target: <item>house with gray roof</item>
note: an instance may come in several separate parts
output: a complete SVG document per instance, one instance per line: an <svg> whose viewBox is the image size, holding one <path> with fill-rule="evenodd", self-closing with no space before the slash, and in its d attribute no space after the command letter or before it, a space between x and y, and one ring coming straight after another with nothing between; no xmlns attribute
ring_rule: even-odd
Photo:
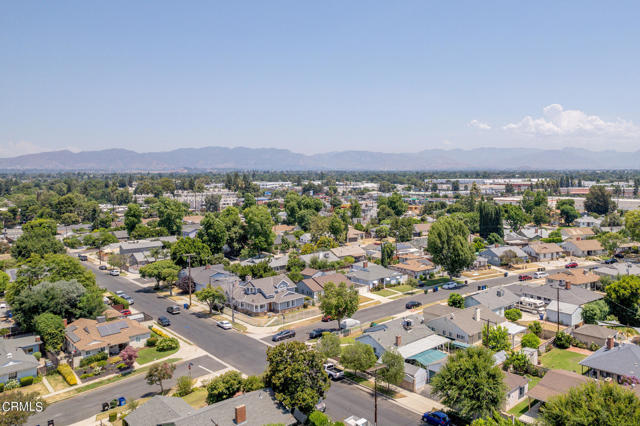
<svg viewBox="0 0 640 426"><path fill-rule="evenodd" d="M506 287L495 287L470 295L465 298L465 307L480 305L484 306L490 309L499 316L504 316L504 311L515 307L520 298L512 292Z"/></svg>
<svg viewBox="0 0 640 426"><path fill-rule="evenodd" d="M579 341L588 346L595 344L601 347L605 346L608 338L612 338L616 339L618 336L618 331L604 326L592 324L587 324L572 330L572 336Z"/></svg>
<svg viewBox="0 0 640 426"><path fill-rule="evenodd" d="M180 398L174 397L155 396L125 417L124 422L126 426L222 426L281 424L287 426L298 424L292 413L277 400L274 393L271 389L267 388L247 393L212 404L199 409L194 409Z"/></svg>
<svg viewBox="0 0 640 426"><path fill-rule="evenodd" d="M538 300L543 300L547 305L552 301L556 301L558 294L561 302L569 303L575 305L581 306L587 303L597 300L602 299L603 295L581 287L570 286L570 288L560 287L558 292L558 287L547 284L541 286L535 285L520 285L516 284L509 287L512 292L521 297L526 297Z"/></svg>
<svg viewBox="0 0 640 426"><path fill-rule="evenodd" d="M229 299L232 288L240 283L240 278L230 272L225 270L223 264L218 264L214 265L208 265L191 268L191 278L195 287L194 291L199 291L205 288L209 285L213 287L221 287ZM181 280L188 280L188 270L184 269L179 272L178 279Z"/></svg>
<svg viewBox="0 0 640 426"><path fill-rule="evenodd" d="M617 262L612 264L599 266L593 269L592 272L600 276L607 276L611 278L615 279L619 276L632 275L640 275L640 266L630 263Z"/></svg>
<svg viewBox="0 0 640 426"><path fill-rule="evenodd" d="M304 303L304 296L296 292L296 286L284 273L279 275L257 279L252 279L248 281L239 283L233 290L233 296L232 300L235 308L250 315L264 315L268 312L280 313L301 307Z"/></svg>
<svg viewBox="0 0 640 426"><path fill-rule="evenodd" d="M582 307L578 305L563 302L551 301L546 308L546 320L553 323L559 322L560 324L572 327L582 323Z"/></svg>
<svg viewBox="0 0 640 426"><path fill-rule="evenodd" d="M160 237L152 239L148 239L129 241L120 243L119 248L119 254L125 255L129 255L133 253L141 252L150 251L155 248L163 248L164 245L163 242L167 242L172 243L177 241L176 236L169 236L167 237Z"/></svg>
<svg viewBox="0 0 640 426"><path fill-rule="evenodd" d="M38 360L28 351L34 351L30 340L35 340L37 336L34 336L27 341L18 339L0 339L0 382L5 384L9 380L13 379L18 380L21 378L31 376L36 378L39 364Z"/></svg>
<svg viewBox="0 0 640 426"><path fill-rule="evenodd" d="M589 356L580 361L579 364L590 369L589 375L594 378L604 379L609 378L620 383L627 377L633 377L640 378L640 346L629 343L616 343L613 338L610 338L605 345Z"/></svg>
<svg viewBox="0 0 640 426"><path fill-rule="evenodd" d="M349 279L356 283L368 286L370 289L376 286L380 285L384 286L392 284L399 284L407 280L407 276L401 273L367 261L355 263L351 266L351 270L346 274Z"/></svg>
<svg viewBox="0 0 640 426"><path fill-rule="evenodd" d="M478 254L486 258L489 264L496 266L501 266L505 261L514 262L509 259L515 259L519 262L524 263L528 262L529 257L523 250L518 247L512 246L500 246L496 247L488 247Z"/></svg>
<svg viewBox="0 0 640 426"><path fill-rule="evenodd" d="M506 326L508 320L496 314L488 308L481 305L477 305L465 309L451 308L449 313L429 320L425 319L425 324L433 331L439 335L467 344L475 344L482 341L482 330L488 323L491 327L498 326ZM431 307L427 307L424 311L429 312Z"/></svg>

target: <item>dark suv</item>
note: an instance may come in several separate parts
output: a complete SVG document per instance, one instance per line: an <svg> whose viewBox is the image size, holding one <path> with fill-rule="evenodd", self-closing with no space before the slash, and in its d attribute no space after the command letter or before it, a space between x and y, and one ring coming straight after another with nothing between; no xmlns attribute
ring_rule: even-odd
<svg viewBox="0 0 640 426"><path fill-rule="evenodd" d="M159 324L166 327L166 326L170 326L171 322L170 321L167 317L164 316L160 316L157 321Z"/></svg>
<svg viewBox="0 0 640 426"><path fill-rule="evenodd" d="M405 304L406 309L411 309L416 308L422 306L422 303L418 301L410 301Z"/></svg>

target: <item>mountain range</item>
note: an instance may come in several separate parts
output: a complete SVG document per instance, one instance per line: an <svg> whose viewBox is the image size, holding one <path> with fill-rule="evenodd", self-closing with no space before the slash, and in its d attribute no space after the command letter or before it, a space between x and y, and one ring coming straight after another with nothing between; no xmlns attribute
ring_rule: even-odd
<svg viewBox="0 0 640 426"><path fill-rule="evenodd" d="M124 149L73 152L66 150L30 154L9 158L0 158L0 170L11 171L103 171L107 172L140 171L173 171L196 170L206 171L225 170L392 170L550 170L607 169L640 169L640 152L594 151L578 148L548 149L524 148L480 148L467 150L457 149L430 149L412 153L386 153L366 151L345 151L306 155L283 149L263 148L248 148L204 147L200 148L182 148L169 151L140 153Z"/></svg>

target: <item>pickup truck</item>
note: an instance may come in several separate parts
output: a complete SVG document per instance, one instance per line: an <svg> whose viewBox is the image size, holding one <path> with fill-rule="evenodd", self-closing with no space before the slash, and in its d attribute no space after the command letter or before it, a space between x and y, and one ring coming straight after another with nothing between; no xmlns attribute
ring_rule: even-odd
<svg viewBox="0 0 640 426"><path fill-rule="evenodd" d="M326 372L330 379L334 380L338 380L343 379L344 375L343 371L336 367L335 366L335 365L331 363L328 363L324 364L324 371Z"/></svg>

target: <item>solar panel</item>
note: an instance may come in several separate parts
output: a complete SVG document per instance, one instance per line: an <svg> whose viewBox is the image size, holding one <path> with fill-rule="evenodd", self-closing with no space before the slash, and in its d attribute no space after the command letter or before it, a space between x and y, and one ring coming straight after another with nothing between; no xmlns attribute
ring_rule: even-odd
<svg viewBox="0 0 640 426"><path fill-rule="evenodd" d="M71 332L75 331L77 328L77 326L73 325L74 326L69 326L67 330Z"/></svg>
<svg viewBox="0 0 640 426"><path fill-rule="evenodd" d="M80 339L76 334L71 331L69 331L66 333L67 335L73 343L75 343L79 341Z"/></svg>
<svg viewBox="0 0 640 426"><path fill-rule="evenodd" d="M104 337L119 333L123 328L128 328L128 324L124 321L119 321L117 322L104 324L97 327L97 329L101 337Z"/></svg>

